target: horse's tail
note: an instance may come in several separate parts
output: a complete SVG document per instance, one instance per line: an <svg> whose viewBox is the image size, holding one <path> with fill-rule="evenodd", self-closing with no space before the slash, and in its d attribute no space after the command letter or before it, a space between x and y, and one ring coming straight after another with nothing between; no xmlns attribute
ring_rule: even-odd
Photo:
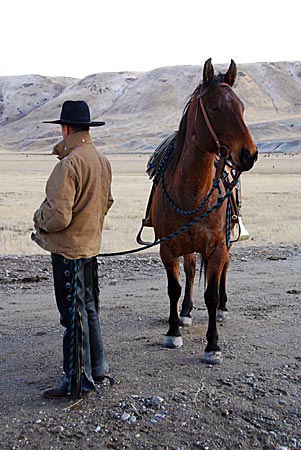
<svg viewBox="0 0 301 450"><path fill-rule="evenodd" d="M208 263L206 259L200 253L201 262L200 266L199 281L199 287L200 285L202 276L202 272L204 272L204 291L206 288L206 277L207 267Z"/></svg>

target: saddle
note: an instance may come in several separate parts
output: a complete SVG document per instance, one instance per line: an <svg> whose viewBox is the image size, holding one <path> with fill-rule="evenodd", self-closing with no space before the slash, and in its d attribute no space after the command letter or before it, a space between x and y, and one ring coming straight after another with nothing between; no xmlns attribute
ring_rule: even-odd
<svg viewBox="0 0 301 450"><path fill-rule="evenodd" d="M148 245L153 243L144 241L141 236L144 227L153 227L151 215L151 209L154 192L160 178L160 176L167 159L175 148L178 131L176 131L167 137L156 149L149 159L147 165L146 173L149 175L150 180L153 180L152 186L147 205L144 219L142 219L142 225L137 235L136 240L139 245ZM232 240L232 242L240 240L245 240L249 238L249 234L244 226L242 222L242 218L240 214L241 203L241 194L240 181L232 193L230 199L231 211L232 229L236 224L238 227L238 235L236 239ZM225 169L222 174L221 180L226 190L233 179L231 171Z"/></svg>
<svg viewBox="0 0 301 450"><path fill-rule="evenodd" d="M153 243L147 242L142 240L141 235L144 227L153 227L150 213L154 191L156 186L157 185L166 160L174 149L175 148L178 131L175 131L164 140L160 144L153 153L148 160L146 172L148 175L150 180L153 180L152 186L148 201L144 219L142 219L142 225L138 233L136 238L136 242L141 245L148 245Z"/></svg>

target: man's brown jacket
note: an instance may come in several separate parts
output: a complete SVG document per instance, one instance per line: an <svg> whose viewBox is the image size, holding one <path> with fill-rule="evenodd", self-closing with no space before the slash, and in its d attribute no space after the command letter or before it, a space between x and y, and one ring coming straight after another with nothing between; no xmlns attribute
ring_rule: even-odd
<svg viewBox="0 0 301 450"><path fill-rule="evenodd" d="M89 132L79 132L69 136L54 147L53 153L58 155L60 160L54 168L46 184L46 197L40 207L34 214L34 222L36 233L32 233L32 238L39 246L48 251L60 254L69 259L87 258L97 255L100 249L103 224L105 216L113 202L111 191L112 176L110 163L104 155L96 150L92 142Z"/></svg>

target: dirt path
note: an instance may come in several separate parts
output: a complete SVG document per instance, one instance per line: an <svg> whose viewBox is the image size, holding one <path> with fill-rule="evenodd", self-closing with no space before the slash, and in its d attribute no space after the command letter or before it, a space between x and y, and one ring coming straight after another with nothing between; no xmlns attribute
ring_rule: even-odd
<svg viewBox="0 0 301 450"><path fill-rule="evenodd" d="M224 360L222 365L213 367L202 363L201 358L205 345L207 315L202 298L202 286L195 286L195 307L192 327L183 331L184 348L177 350L163 350L162 343L167 328L168 306L165 275L157 254L143 254L136 256L100 260L103 334L111 367L111 374L117 382L114 386L100 386L98 392L78 402L67 400L48 400L41 398L41 391L59 382L61 375L62 333L53 296L51 269L48 257L4 257L0 258L1 356L1 416L0 430L1 448L6 449L186 449L256 449L301 448L301 329L299 324L301 313L301 245L234 248L228 281L230 320L218 327Z"/></svg>

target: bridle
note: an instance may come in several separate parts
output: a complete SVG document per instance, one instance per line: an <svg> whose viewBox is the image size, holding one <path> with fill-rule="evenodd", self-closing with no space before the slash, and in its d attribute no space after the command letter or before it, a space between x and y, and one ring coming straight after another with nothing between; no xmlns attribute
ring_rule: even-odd
<svg viewBox="0 0 301 450"><path fill-rule="evenodd" d="M220 207L225 200L227 205L226 212L226 243L229 248L231 241L231 223L232 218L231 207L231 201L233 190L238 183L240 172L236 170L234 172L231 162L231 151L226 145L222 144L216 134L207 114L202 98L208 89L201 89L197 96L198 101L195 113L195 122L196 124L199 105L200 105L206 124L217 146L217 158L215 162L216 171L213 181L212 186L200 203L194 209L188 210L181 209L172 199L167 190L165 183L164 175L168 160L174 148L171 144L161 163L157 172L158 176L157 180L160 180L163 194L165 199L169 204L178 214L189 217L189 216L199 214L196 218L192 220L186 225L171 234L152 243L144 242L141 237L144 226L144 220L136 238L137 242L141 245L146 245L146 248L166 241L184 232L204 218L209 216L214 211L220 208ZM218 194L216 203L203 212L211 197L217 189ZM224 172L226 163L231 169L231 174L233 179L231 182L227 181ZM222 193L221 184L222 182L226 191L224 195ZM223 82L218 85L230 87L231 86Z"/></svg>
<svg viewBox="0 0 301 450"><path fill-rule="evenodd" d="M205 122L209 131L211 135L214 140L217 147L217 154L219 158L217 167L217 171L216 178L219 178L223 170L225 165L228 165L233 170L232 162L231 151L225 144L222 144L215 131L211 123L209 118L205 107L203 101L203 97L209 89L207 88L201 88L197 98L202 111ZM240 174L236 169L234 174L233 172L233 178L238 178ZM230 86L226 83L220 83L219 86L224 86L230 88ZM197 118L198 107L197 106L195 118L195 123Z"/></svg>

